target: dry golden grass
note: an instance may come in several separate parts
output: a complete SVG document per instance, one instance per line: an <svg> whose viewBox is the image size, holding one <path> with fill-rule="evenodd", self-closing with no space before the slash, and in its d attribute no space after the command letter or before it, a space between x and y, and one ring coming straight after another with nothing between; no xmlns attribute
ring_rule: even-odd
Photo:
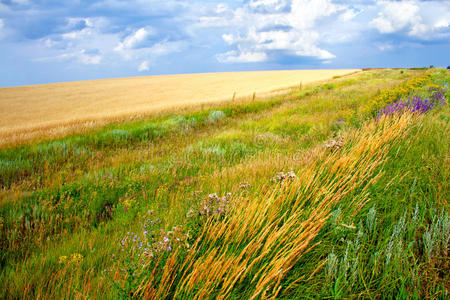
<svg viewBox="0 0 450 300"><path fill-rule="evenodd" d="M140 117L153 113L181 108L198 104L218 102L231 99L235 93L236 97L246 97L255 93L259 96L269 92L300 84L306 84L352 73L359 70L295 70L293 71L233 72L227 73L177 75L110 79L50 84L31 86L4 88L0 88L0 146L19 143L41 136L60 136L67 133L95 127L110 122L132 117Z"/></svg>

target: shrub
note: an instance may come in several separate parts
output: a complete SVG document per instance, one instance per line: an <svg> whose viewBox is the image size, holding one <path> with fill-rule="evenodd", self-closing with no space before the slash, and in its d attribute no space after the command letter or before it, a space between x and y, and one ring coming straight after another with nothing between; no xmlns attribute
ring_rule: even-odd
<svg viewBox="0 0 450 300"><path fill-rule="evenodd" d="M127 130L118 129L114 129L106 133L101 136L101 140L104 144L109 145L122 144L126 142L130 139L131 135Z"/></svg>
<svg viewBox="0 0 450 300"><path fill-rule="evenodd" d="M222 120L227 117L226 116L225 113L221 111L217 111L213 110L214 111L211 111L208 117L208 121L212 123L215 123Z"/></svg>

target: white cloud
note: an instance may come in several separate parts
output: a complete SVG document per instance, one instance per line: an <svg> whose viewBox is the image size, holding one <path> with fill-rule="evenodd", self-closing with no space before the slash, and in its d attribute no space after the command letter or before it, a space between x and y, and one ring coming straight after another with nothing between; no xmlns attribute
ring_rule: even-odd
<svg viewBox="0 0 450 300"><path fill-rule="evenodd" d="M138 70L140 72L149 71L149 65L148 61L144 61L139 65Z"/></svg>
<svg viewBox="0 0 450 300"><path fill-rule="evenodd" d="M108 19L101 17L97 18L67 18L66 25L61 28L65 33L59 34L54 34L46 37L39 40L40 46L46 50L44 55L38 52L37 57L34 61L61 61L70 62L87 65L97 65L103 62L107 57L107 60L111 60L115 54L112 49L119 41L118 33L112 33L106 32L110 25Z"/></svg>
<svg viewBox="0 0 450 300"><path fill-rule="evenodd" d="M232 51L227 52L222 54L219 54L216 56L219 62L235 63L242 62L261 62L267 60L267 56L266 53L262 52L240 52L232 50Z"/></svg>
<svg viewBox="0 0 450 300"><path fill-rule="evenodd" d="M0 33L3 28L4 26L4 22L1 18L0 21Z"/></svg>
<svg viewBox="0 0 450 300"><path fill-rule="evenodd" d="M419 38L427 40L444 37L449 35L450 10L450 2L432 1L421 2L417 1L406 1L396 2L384 1L379 4L380 10L377 17L369 23L382 34L397 33L403 33L411 37Z"/></svg>
<svg viewBox="0 0 450 300"><path fill-rule="evenodd" d="M351 20L361 13L363 11L359 11L354 9L346 9L343 13L339 15L339 20L345 22L347 22Z"/></svg>
<svg viewBox="0 0 450 300"><path fill-rule="evenodd" d="M221 3L217 5L216 9L216 13L219 14L227 12L230 10L228 6L229 5L223 4L225 3Z"/></svg>
<svg viewBox="0 0 450 300"><path fill-rule="evenodd" d="M323 36L317 28L319 23L329 17L340 14L340 18L347 20L354 18L359 12L344 6L335 4L330 0L251 0L246 4L231 11L227 6L220 6L215 11L221 13L200 18L198 27L224 27L227 32L221 35L224 42L235 49L215 56L221 62L259 62L269 60L273 53L280 52L292 55L314 57L320 59L331 59L335 57L332 53L320 47Z"/></svg>
<svg viewBox="0 0 450 300"><path fill-rule="evenodd" d="M450 27L450 16L448 16L447 19L444 19L444 18L436 20L435 24L433 25L437 28L445 28Z"/></svg>
<svg viewBox="0 0 450 300"><path fill-rule="evenodd" d="M95 65L100 63L102 59L102 56L98 54L90 54L86 53L86 50L82 49L81 51L74 55L84 64L88 64L87 65L91 64Z"/></svg>
<svg viewBox="0 0 450 300"><path fill-rule="evenodd" d="M65 40L84 40L101 36L103 32L110 24L105 18L101 17L95 18L67 18L67 24L62 29L67 32L61 34L61 38ZM78 26L83 27L78 30Z"/></svg>
<svg viewBox="0 0 450 300"><path fill-rule="evenodd" d="M415 3L411 2L403 1L405 2L390 2L385 4L383 10L379 13L377 18L372 21L373 26L381 33L391 33L402 30L407 28L411 28L419 24L420 24L421 18L419 14L419 7Z"/></svg>
<svg viewBox="0 0 450 300"><path fill-rule="evenodd" d="M283 11L289 8L289 2L285 0L251 0L249 3L249 8L250 8L255 11L264 12L272 12L270 13Z"/></svg>
<svg viewBox="0 0 450 300"><path fill-rule="evenodd" d="M115 49L116 51L120 51L126 49L131 49L136 48L142 46L142 43L146 41L149 36L153 34L153 30L148 28L141 28L129 35L121 42L118 45Z"/></svg>

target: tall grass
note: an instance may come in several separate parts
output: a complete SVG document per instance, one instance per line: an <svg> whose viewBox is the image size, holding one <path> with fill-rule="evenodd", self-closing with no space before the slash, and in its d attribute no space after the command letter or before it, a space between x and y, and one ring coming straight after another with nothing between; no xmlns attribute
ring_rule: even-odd
<svg viewBox="0 0 450 300"><path fill-rule="evenodd" d="M310 244L325 224L332 207L348 198L346 209L356 214L369 198L368 188L377 181L382 171L381 167L394 140L398 141L404 136L412 117L406 115L397 120L384 120L380 123L372 122L359 131L349 136L347 149L322 156L319 160L311 163L310 168L299 171L299 176L290 182L288 178L275 186L265 186L257 195L235 197L233 207L223 219L210 218L201 230L193 246L180 262L180 252L174 252L166 259L164 267L159 267L160 260L150 265L149 278L143 283L139 290L144 298L187 297L207 297L228 298L239 289L245 288L245 294L251 298L264 297L276 297L281 290L283 278L305 253L315 246Z"/></svg>

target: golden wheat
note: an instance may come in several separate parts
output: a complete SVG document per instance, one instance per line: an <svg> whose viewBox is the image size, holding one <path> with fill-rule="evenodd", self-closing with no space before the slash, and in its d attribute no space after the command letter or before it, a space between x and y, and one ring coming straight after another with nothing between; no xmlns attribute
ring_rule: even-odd
<svg viewBox="0 0 450 300"><path fill-rule="evenodd" d="M239 72L223 73L156 76L98 80L50 84L31 86L4 88L0 88L0 145L15 143L35 138L41 135L60 136L66 133L100 126L106 123L132 117L141 117L151 113L184 108L192 105L223 101L229 99L234 95L241 97L251 96L255 93L261 94L296 85L301 82L305 84L327 79L337 75L345 75L359 70L295 70L288 71Z"/></svg>

